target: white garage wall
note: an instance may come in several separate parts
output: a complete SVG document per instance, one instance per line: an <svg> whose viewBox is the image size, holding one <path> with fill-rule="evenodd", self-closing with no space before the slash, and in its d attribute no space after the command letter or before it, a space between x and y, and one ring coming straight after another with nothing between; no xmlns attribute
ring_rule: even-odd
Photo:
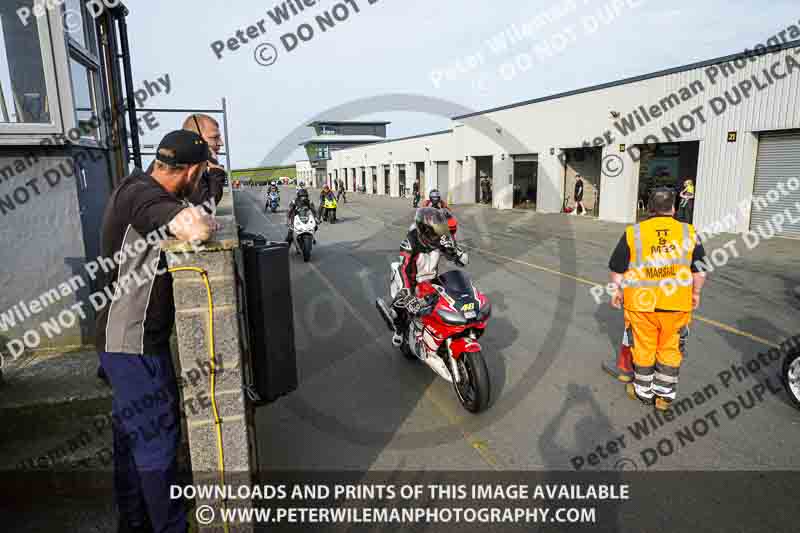
<svg viewBox="0 0 800 533"><path fill-rule="evenodd" d="M755 76L765 84L764 70L779 62L778 74L788 72L787 61L800 63L800 46L761 56L726 78L719 76L713 84L706 70L720 68L709 65L648 79L459 119L465 126L457 130L465 154L484 155L495 154L519 141L527 152L539 154L539 188L537 208L541 211L559 211L563 200L563 174L558 156L560 148L580 147L585 140L590 142L610 129L614 144L605 148L604 155L620 155L625 165L623 174L614 178L604 177L601 189L601 219L633 222L638 182L638 166L627 153L619 153L619 144L641 144L648 135L656 135L663 142L668 142L661 130L700 105L707 122L684 136L681 141L700 140L695 213L695 224L704 227L736 210L737 204L752 193L758 137L752 132L800 128L800 68L762 91L756 91L739 105L718 116L713 113L708 103L712 98L721 96L736 85ZM706 89L630 135L624 137L616 130L610 111L618 111L624 116L640 105L647 108L698 79ZM735 231L746 231L749 214L738 214ZM727 143L727 131L738 131L738 142Z"/></svg>
<svg viewBox="0 0 800 533"><path fill-rule="evenodd" d="M392 196L398 194L396 165L424 161L430 190L435 174L430 162L449 161L449 200L454 203L473 203L475 199L475 156L493 156L493 207L503 209L511 208L513 196L513 154L539 154L537 209L542 212L560 212L564 197L563 168L559 159L561 149L581 147L584 142L606 144L602 154L625 166L618 176L603 175L601 183L600 219L621 222L633 222L636 216L639 164L631 154L631 146L658 138L658 142L700 141L697 177L697 198L695 206L695 223L700 229L734 215L736 224L726 230L742 232L748 229L749 213L738 211L738 204L752 195L759 131L800 129L800 44L753 59L745 59L726 77L719 73L712 82L710 73L719 72L723 64L733 64L733 56L611 84L454 119L452 131L390 141L334 152L329 169L392 164ZM616 129L612 110L626 116L641 105L648 109L666 97L699 81L705 89L644 125L625 136ZM784 77L761 91L753 89L750 97L718 116L710 109L709 102L742 83L756 79L766 84L765 71L775 64L779 65L774 72ZM662 130L700 106L705 121L688 132L680 131L681 138L668 138ZM737 143L727 142L728 131L738 131ZM620 152L620 144L625 144L628 151ZM407 174L407 180L413 179L413 171Z"/></svg>

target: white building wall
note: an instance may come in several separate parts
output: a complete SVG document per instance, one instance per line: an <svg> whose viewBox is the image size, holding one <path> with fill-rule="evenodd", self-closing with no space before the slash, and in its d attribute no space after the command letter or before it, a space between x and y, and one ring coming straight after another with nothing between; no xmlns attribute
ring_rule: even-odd
<svg viewBox="0 0 800 533"><path fill-rule="evenodd" d="M776 71L781 75L800 64L800 47L762 56L727 77L720 75L712 81L708 72L719 70L720 66L709 66L626 84L461 119L464 127L455 129L465 155L498 155L512 153L539 153L539 175L537 209L544 212L558 212L564 200L563 171L558 156L560 148L576 148L610 132L612 145L604 150L604 155L615 153L623 158L626 167L620 176L602 178L600 218L624 222L634 221L638 182L638 169L630 154L618 154L619 144L642 144L649 135L656 135L660 142L700 141L695 212L695 224L702 227L722 219L752 192L758 137L752 132L800 128L800 67L762 91L753 90L751 97L717 117L708 104L711 99L756 76L763 83L767 83L763 70L777 63ZM615 111L625 116L640 104L648 107L695 81L700 81L706 89L626 137L615 128L610 112ZM705 121L679 139L667 139L661 130L701 105ZM505 184L497 181L503 169L495 169L495 195L500 197L495 203L506 204ZM738 214L737 231L746 231L749 214ZM738 142L727 143L727 131L738 131ZM461 182L474 180L474 169L468 169Z"/></svg>
<svg viewBox="0 0 800 533"><path fill-rule="evenodd" d="M736 207L752 193L759 131L800 129L800 46L742 61L727 77L721 74L722 63L707 65L680 72L463 118L453 122L453 132L372 144L335 152L333 166L346 166L343 157L347 155L355 161L366 159L379 167L379 193L383 192L383 164L391 163L393 197L399 194L397 165L426 161L427 194L435 181L434 161L449 161L448 201L455 204L475 203L475 156L493 156L493 206L502 209L510 208L513 198L513 155L538 154L537 210L541 212L560 212L564 199L564 171L559 157L561 149L582 147L585 142L604 146L603 155L625 165L618 176L602 175L599 217L604 220L632 223L636 218L639 166L631 146L648 142L699 141L695 225L703 228L733 212L737 218L736 232L748 229L749 213L739 213ZM703 90L642 126L636 123L636 130L625 135L616 129L612 110L625 117L641 104L648 109L670 95L690 86L694 82L701 82ZM780 78L763 90L751 89L751 96L738 105L716 116L709 104L741 84L756 79L766 85L765 71L772 69ZM679 137L668 137L663 130L698 108L702 114L704 123L695 116L696 126L688 131L678 129ZM738 131L737 143L726 142L728 131ZM413 165L406 169L409 188L415 175ZM627 151L620 152L620 144L626 145Z"/></svg>
<svg viewBox="0 0 800 533"><path fill-rule="evenodd" d="M435 134L372 144L341 150L331 154L331 163L332 167L350 166L356 162L366 161L367 166L374 165L378 167L378 194L384 194L384 188L383 165L390 164L390 186L391 196L396 197L400 195L398 165L403 165L406 171L406 186L410 189L416 176L415 162L423 162L425 166L426 190L422 193L427 195L430 190L436 187L435 161L448 161L450 167L454 167L452 134L448 133Z"/></svg>

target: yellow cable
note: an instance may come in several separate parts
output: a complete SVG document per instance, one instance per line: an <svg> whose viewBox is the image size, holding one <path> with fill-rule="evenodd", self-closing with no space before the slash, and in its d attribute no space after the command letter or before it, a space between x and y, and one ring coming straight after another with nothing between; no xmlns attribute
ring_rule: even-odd
<svg viewBox="0 0 800 533"><path fill-rule="evenodd" d="M208 304L209 322L209 356L211 368L210 373L210 394L216 430L216 434L218 451L218 465L220 477L220 484L224 491L225 481L224 458L221 425L221 420L218 413L215 391L216 363L216 359L214 345L213 300L209 281L207 271L199 267L175 267L167 270L171 273L181 271L191 271L199 273L202 277L206 288ZM229 527L226 519L223 522L225 532L229 533ZM223 499L222 504L224 509L226 509L226 499Z"/></svg>

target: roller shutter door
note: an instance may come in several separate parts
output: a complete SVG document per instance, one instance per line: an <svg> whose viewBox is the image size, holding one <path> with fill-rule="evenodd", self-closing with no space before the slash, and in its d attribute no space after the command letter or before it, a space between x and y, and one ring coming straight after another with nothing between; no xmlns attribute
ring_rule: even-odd
<svg viewBox="0 0 800 533"><path fill-rule="evenodd" d="M760 226L766 228L766 222L778 213L783 213L787 208L794 219L800 218L800 213L795 206L796 202L800 202L800 190L790 191L786 186L790 179L800 180L800 132L790 133L765 133L760 136L754 187L754 196L766 199L770 191L778 192L779 183L789 194L785 196L779 193L776 201L769 203L759 211L755 202L752 208L750 228L754 229ZM777 236L800 238L800 223L793 224L786 222L783 231ZM775 193L770 193L771 198L775 199Z"/></svg>

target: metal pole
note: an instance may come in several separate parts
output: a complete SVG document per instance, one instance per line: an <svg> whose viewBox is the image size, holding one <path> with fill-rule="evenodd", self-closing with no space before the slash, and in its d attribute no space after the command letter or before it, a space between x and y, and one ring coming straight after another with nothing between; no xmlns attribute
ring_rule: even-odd
<svg viewBox="0 0 800 533"><path fill-rule="evenodd" d="M225 144L226 150L225 149L226 157L226 169L229 175L230 175L232 167L231 164L230 149L230 145L228 127L228 118L226 98L222 97L223 121Z"/></svg>
<svg viewBox="0 0 800 533"><path fill-rule="evenodd" d="M130 57L131 59L126 20L124 17L119 17L118 22L123 58L123 65L126 82L125 90L130 124L131 144L134 162L138 168L142 168L142 161L140 151L140 145L138 125L135 106L135 97L132 84L132 71Z"/></svg>

